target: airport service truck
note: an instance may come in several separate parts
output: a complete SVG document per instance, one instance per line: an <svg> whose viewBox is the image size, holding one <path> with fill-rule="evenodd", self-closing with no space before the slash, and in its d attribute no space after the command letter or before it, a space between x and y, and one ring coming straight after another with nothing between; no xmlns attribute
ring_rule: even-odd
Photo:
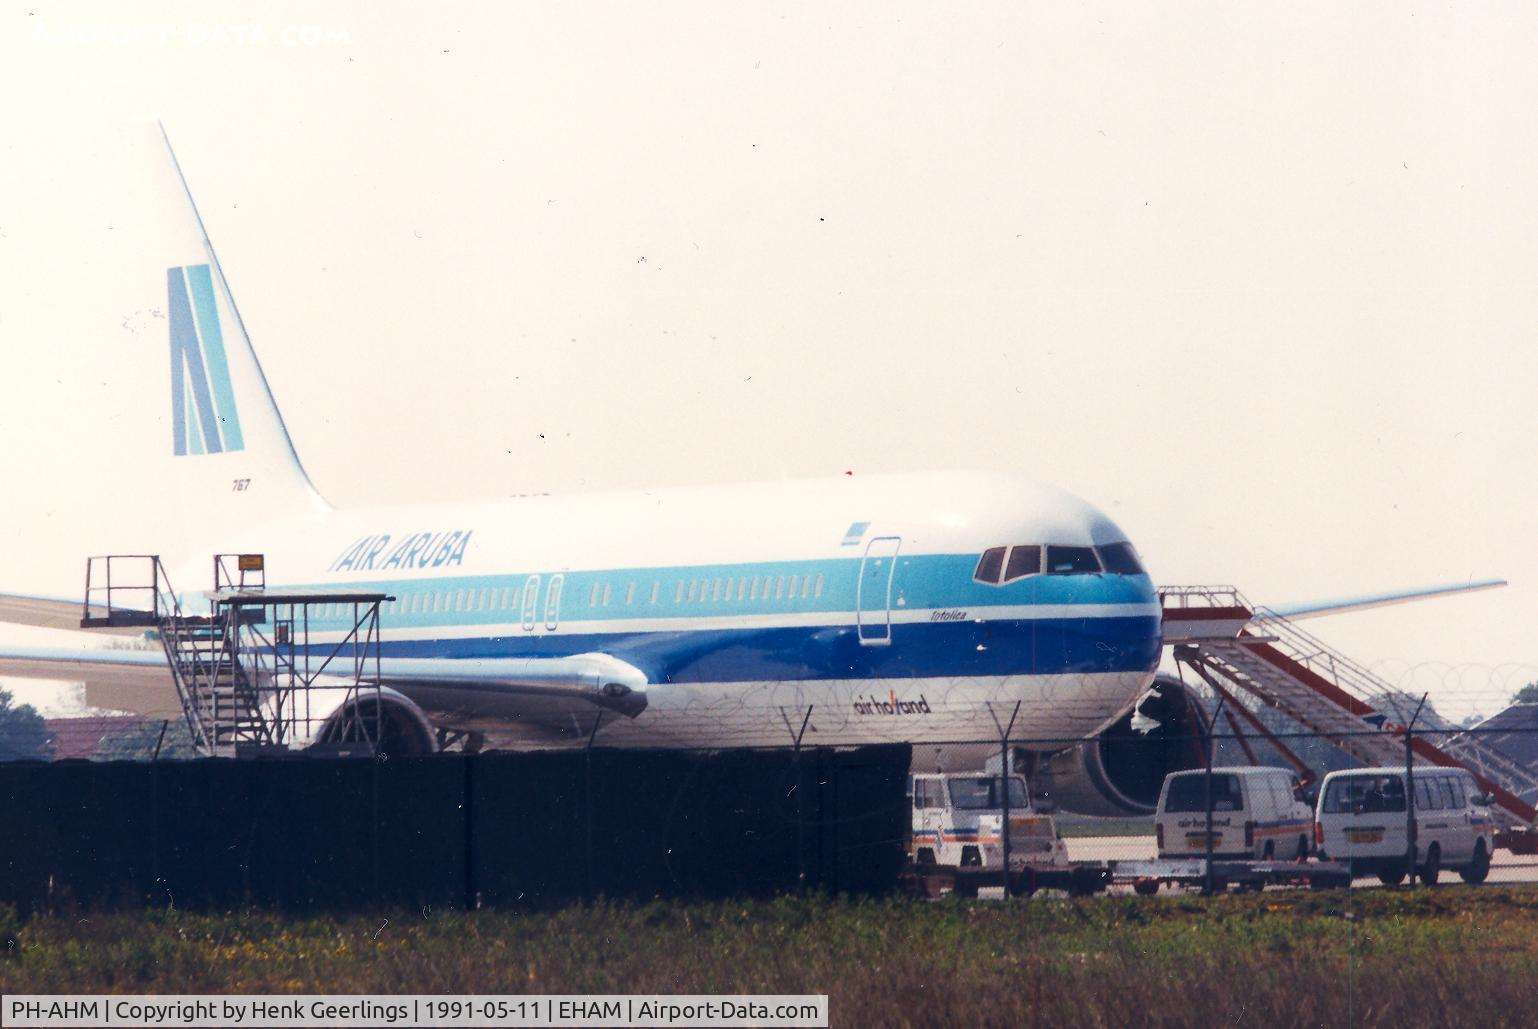
<svg viewBox="0 0 1538 1029"><path fill-rule="evenodd" d="M909 873L913 884L933 897L949 888L958 895L975 896L980 887L1003 887L1006 883L1004 832L1007 817L1009 837L1007 881L1013 893L1029 894L1038 889L1062 889L1074 894L1088 894L1103 888L1109 876L1104 865L1072 865L1052 815L1032 809L1024 778L983 772L918 774L911 776L911 824Z"/></svg>

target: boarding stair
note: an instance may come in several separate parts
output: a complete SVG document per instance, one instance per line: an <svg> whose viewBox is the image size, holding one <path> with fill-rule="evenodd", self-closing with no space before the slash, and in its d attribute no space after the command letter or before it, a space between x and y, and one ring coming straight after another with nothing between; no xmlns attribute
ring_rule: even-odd
<svg viewBox="0 0 1538 1029"><path fill-rule="evenodd" d="M375 753L381 731L378 651L381 603L394 598L358 590L302 591L268 590L261 554L215 554L214 589L202 595L208 599L207 613L186 610L158 555L114 555L88 558L82 628L153 628L162 646L193 742L207 756L243 756L300 748L317 752ZM353 610L352 627L324 643L312 642L309 629L318 604ZM326 690L333 704L313 703L312 690ZM338 689L346 691L341 705L334 704ZM371 666L375 675L367 680L363 671ZM340 709L340 721L330 714Z"/></svg>
<svg viewBox="0 0 1538 1029"><path fill-rule="evenodd" d="M1432 765L1468 768L1494 800L1497 816L1505 825L1532 825L1538 814L1530 800L1538 797L1538 774L1429 711L1417 711L1418 702L1278 614L1263 607L1255 609L1235 587L1178 586L1161 589L1165 643L1173 647L1177 662L1191 669L1218 694L1233 697L1236 693L1285 715L1309 733L1318 734L1362 764L1372 766L1404 766L1407 724L1415 758Z"/></svg>
<svg viewBox="0 0 1538 1029"><path fill-rule="evenodd" d="M240 638L242 608L215 604L211 614L187 613L158 555L114 555L88 558L85 613L81 628L140 626L154 629L162 646L195 745L205 754L228 757L241 745L275 743L274 727L264 713L259 664L243 651ZM216 558L216 585L224 571Z"/></svg>

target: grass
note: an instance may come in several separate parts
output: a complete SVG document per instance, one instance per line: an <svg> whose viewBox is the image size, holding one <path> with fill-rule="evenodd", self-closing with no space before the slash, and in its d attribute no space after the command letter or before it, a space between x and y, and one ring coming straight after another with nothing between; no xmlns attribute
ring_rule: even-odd
<svg viewBox="0 0 1538 1029"><path fill-rule="evenodd" d="M59 914L23 920L1 914L0 992L663 993L828 993L833 1025L1149 1026L1238 1024L1399 1026L1532 1024L1532 980L1538 969L1538 888L1488 886L1383 891L1278 892L1217 897L1126 897L1000 902L853 901L785 898L769 902L576 906L553 912L401 913L364 917L290 917L258 912L206 915L164 910L132 914Z"/></svg>

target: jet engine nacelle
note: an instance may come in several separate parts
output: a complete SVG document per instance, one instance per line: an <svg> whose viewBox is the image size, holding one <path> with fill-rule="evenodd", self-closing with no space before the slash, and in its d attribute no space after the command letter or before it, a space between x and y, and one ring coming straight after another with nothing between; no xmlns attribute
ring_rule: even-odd
<svg viewBox="0 0 1538 1029"><path fill-rule="evenodd" d="M311 745L341 744L363 739L377 740L380 752L392 757L431 754L438 750L435 729L424 711L409 698L389 687L357 689L317 689L314 694L331 696L316 700L315 708L330 700L330 713L321 720Z"/></svg>
<svg viewBox="0 0 1538 1029"><path fill-rule="evenodd" d="M1154 812L1165 775L1171 772L1205 766L1209 736L1199 699L1176 677L1160 673L1134 706L1102 733L1071 748L1040 759L1031 781L1033 795L1050 799L1059 809L1090 815L1145 815Z"/></svg>

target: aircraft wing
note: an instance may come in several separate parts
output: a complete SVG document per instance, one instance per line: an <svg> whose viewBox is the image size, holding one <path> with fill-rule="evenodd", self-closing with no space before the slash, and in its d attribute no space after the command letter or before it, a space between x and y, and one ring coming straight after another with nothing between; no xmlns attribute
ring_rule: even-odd
<svg viewBox="0 0 1538 1029"><path fill-rule="evenodd" d="M1417 587L1402 590L1307 602L1259 606L1257 614L1274 614L1293 620L1382 607L1433 597L1480 591L1497 588L1507 585L1506 579L1490 578L1463 582Z"/></svg>
<svg viewBox="0 0 1538 1029"><path fill-rule="evenodd" d="M378 668L381 684L397 689L429 712L459 722L521 722L532 712L604 709L632 717L645 709L648 678L640 669L609 654L592 653L556 658L438 659L380 659ZM154 715L179 714L180 709L164 654L158 650L145 650L44 647L0 643L0 676L85 682L91 706ZM325 686L336 686L335 672L325 677ZM371 661L363 674L371 679L373 670Z"/></svg>
<svg viewBox="0 0 1538 1029"><path fill-rule="evenodd" d="M0 622L56 629L79 630L81 618L88 614L80 601L60 597L11 593L0 593ZM113 634L138 636L143 632L141 628L128 627L103 630ZM93 616L105 616L105 608L93 607L89 613Z"/></svg>
<svg viewBox="0 0 1538 1029"><path fill-rule="evenodd" d="M88 705L105 710L127 711L150 716L180 716L181 709L163 653L157 650L66 648L23 646L0 643L0 676L84 683Z"/></svg>

